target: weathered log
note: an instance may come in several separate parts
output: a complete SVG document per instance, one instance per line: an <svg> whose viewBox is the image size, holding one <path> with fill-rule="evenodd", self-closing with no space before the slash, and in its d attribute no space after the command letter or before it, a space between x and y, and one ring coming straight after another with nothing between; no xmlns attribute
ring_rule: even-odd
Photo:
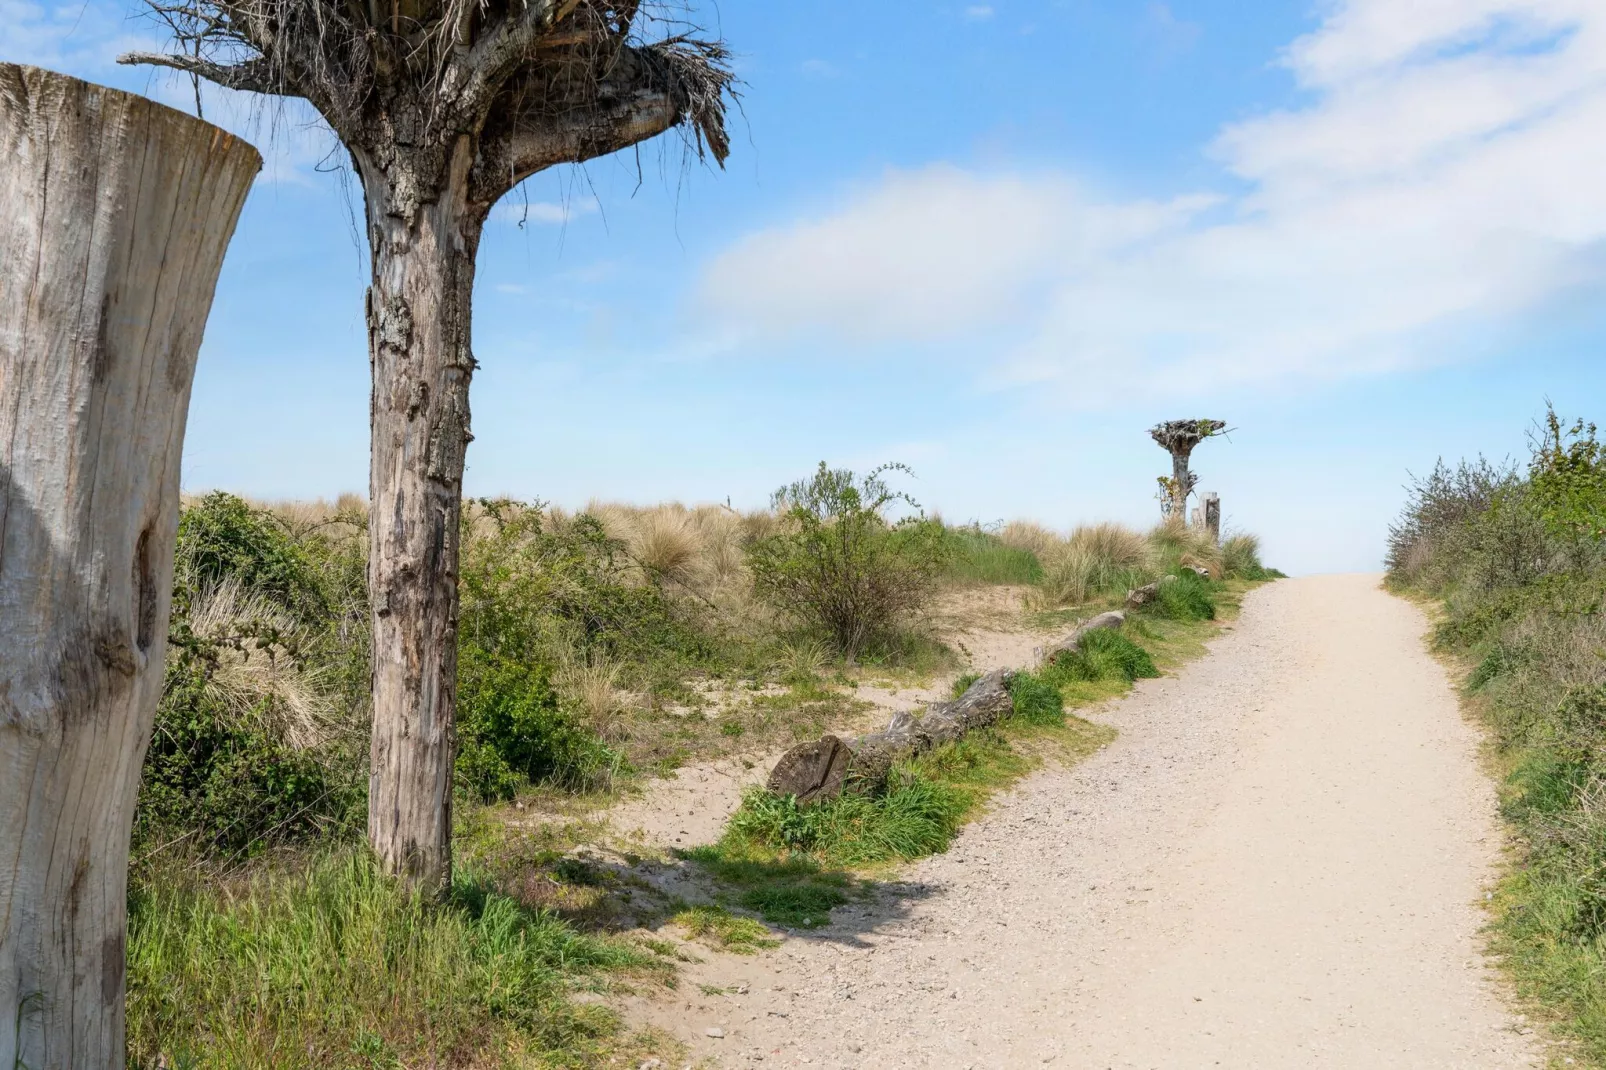
<svg viewBox="0 0 1606 1070"><path fill-rule="evenodd" d="M799 802L813 802L833 797L848 789L870 791L884 785L894 764L917 756L942 743L956 741L970 731L995 723L1014 709L1008 686L1014 673L1000 668L978 679L956 700L931 704L923 712L901 711L895 714L886 729L845 742L831 735L790 749L778 762L767 781L767 789L774 793L796 795Z"/></svg>
<svg viewBox="0 0 1606 1070"><path fill-rule="evenodd" d="M1204 508L1204 526L1213 542L1219 544L1221 540L1221 507L1219 494L1214 491L1205 495Z"/></svg>
<svg viewBox="0 0 1606 1070"><path fill-rule="evenodd" d="M1129 611L1139 609L1152 602L1158 597L1160 582L1157 581L1129 591L1126 597L1125 605Z"/></svg>
<svg viewBox="0 0 1606 1070"><path fill-rule="evenodd" d="M1078 651L1084 636L1095 631L1120 628L1125 623L1125 613L1118 610L1099 614L1078 626L1072 633L1060 641L1047 647L1039 647L1034 652L1036 663L1040 666L1051 664L1060 656Z"/></svg>
<svg viewBox="0 0 1606 1070"><path fill-rule="evenodd" d="M0 1066L51 1070L124 1066L126 882L134 799L163 681L177 520L181 452L195 362L223 257L261 158L253 148L220 130L149 100L33 68L0 63Z"/></svg>

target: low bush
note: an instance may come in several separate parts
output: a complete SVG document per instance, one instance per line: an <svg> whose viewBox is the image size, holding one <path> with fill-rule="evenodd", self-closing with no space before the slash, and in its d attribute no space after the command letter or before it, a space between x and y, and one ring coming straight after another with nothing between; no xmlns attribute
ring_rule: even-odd
<svg viewBox="0 0 1606 1070"><path fill-rule="evenodd" d="M1040 726L1056 726L1065 724L1064 702L1058 686L1048 676L1047 671L1042 675L1026 672L1018 672L1011 679L1009 689L1013 706L1010 718L1018 723Z"/></svg>
<svg viewBox="0 0 1606 1070"><path fill-rule="evenodd" d="M1071 682L1117 681L1132 682L1138 679L1155 678L1160 675L1150 654L1120 631L1111 629L1103 629L1084 634L1077 650L1060 655L1040 673L1046 683L1057 688Z"/></svg>
<svg viewBox="0 0 1606 1070"><path fill-rule="evenodd" d="M1143 606L1141 611L1149 615L1177 621L1202 621L1215 619L1217 609L1213 582L1190 569L1185 568L1159 580L1154 599Z"/></svg>
<svg viewBox="0 0 1606 1070"><path fill-rule="evenodd" d="M882 477L889 471L908 471L899 465L882 466L860 479L848 470L831 470L822 462L813 477L778 490L773 501L782 521L778 531L750 542L746 560L759 596L802 627L815 629L834 644L838 652L851 659L867 648L890 642L895 632L928 604L948 559L949 547L940 524L918 514L918 505L906 494L892 490ZM916 510L916 514L893 523L886 513L899 503Z"/></svg>
<svg viewBox="0 0 1606 1070"><path fill-rule="evenodd" d="M945 850L958 828L969 802L961 792L926 777L916 768L905 765L894 770L885 792L874 796L850 792L815 804L800 805L793 796L776 796L758 789L748 794L727 827L724 845L739 857L746 851L795 852L826 866L860 866L915 858Z"/></svg>

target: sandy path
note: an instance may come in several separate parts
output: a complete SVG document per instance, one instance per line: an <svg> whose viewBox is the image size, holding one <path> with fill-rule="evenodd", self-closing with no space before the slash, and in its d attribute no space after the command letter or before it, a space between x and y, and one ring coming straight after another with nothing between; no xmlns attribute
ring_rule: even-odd
<svg viewBox="0 0 1606 1070"><path fill-rule="evenodd" d="M1037 773L966 831L950 852L919 864L879 902L839 914L840 922L755 960L720 955L694 968L679 1000L649 1009L651 1017L720 1065L797 1065L856 1067L1340 1067L1503 1068L1539 1065L1538 1044L1501 1005L1496 977L1479 954L1480 898L1499 848L1492 790L1477 768L1475 731L1463 721L1442 669L1424 652L1420 611L1377 590L1376 577L1327 577L1277 583L1253 593L1237 626L1177 678L1154 681L1100 715L1122 731L1114 745L1074 769ZM746 991L698 997L698 983Z"/></svg>

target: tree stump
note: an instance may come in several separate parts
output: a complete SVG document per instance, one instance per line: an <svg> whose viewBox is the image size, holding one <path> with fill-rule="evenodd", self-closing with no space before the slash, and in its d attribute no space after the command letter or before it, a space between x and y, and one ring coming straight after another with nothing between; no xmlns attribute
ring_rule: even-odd
<svg viewBox="0 0 1606 1070"><path fill-rule="evenodd" d="M1204 527L1213 541L1219 545L1221 539L1221 508L1219 494L1212 492L1205 496L1204 509Z"/></svg>
<svg viewBox="0 0 1606 1070"><path fill-rule="evenodd" d="M182 446L194 366L223 256L261 158L251 146L207 124L145 99L30 67L0 63L0 1066L49 1070L123 1067L126 885L131 824L142 763L163 683Z"/></svg>

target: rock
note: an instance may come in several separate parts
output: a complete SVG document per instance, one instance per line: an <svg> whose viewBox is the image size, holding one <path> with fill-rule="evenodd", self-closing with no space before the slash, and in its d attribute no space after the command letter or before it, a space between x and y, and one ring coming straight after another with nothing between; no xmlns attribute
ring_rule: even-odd
<svg viewBox="0 0 1606 1070"><path fill-rule="evenodd" d="M705 1035L711 1038L722 1039L726 1036L722 1028L716 1026L705 1029Z"/></svg>
<svg viewBox="0 0 1606 1070"><path fill-rule="evenodd" d="M1136 610L1154 601L1158 595L1159 583L1155 582L1127 592L1126 603L1127 610Z"/></svg>

